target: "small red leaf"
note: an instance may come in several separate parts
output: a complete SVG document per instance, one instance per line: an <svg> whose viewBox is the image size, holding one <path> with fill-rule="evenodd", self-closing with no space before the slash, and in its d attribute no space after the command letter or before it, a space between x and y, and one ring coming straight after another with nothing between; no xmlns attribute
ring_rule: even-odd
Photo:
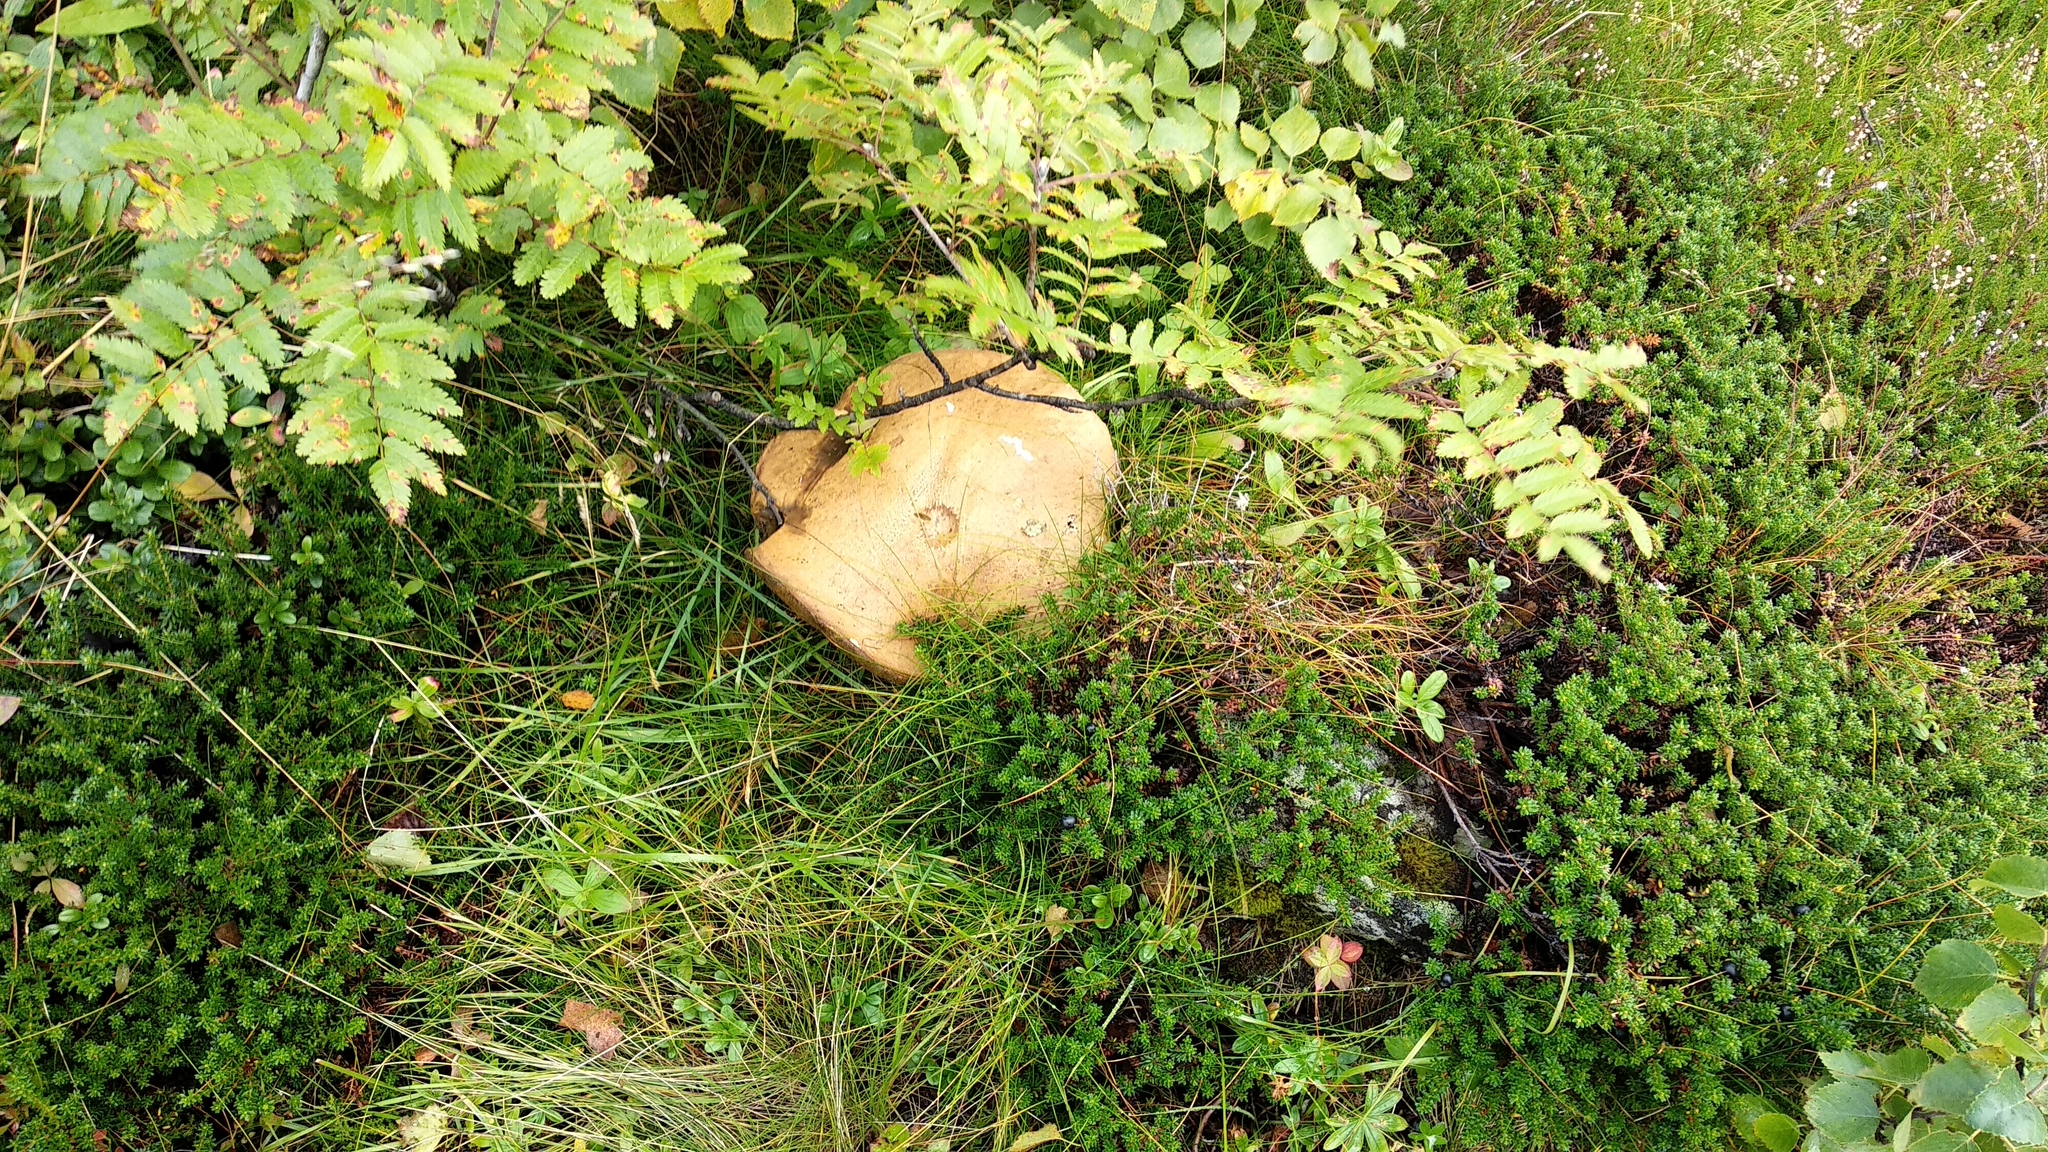
<svg viewBox="0 0 2048 1152"><path fill-rule="evenodd" d="M1355 963L1362 957L1363 949L1361 942L1343 942L1341 953L1342 960L1346 963Z"/></svg>

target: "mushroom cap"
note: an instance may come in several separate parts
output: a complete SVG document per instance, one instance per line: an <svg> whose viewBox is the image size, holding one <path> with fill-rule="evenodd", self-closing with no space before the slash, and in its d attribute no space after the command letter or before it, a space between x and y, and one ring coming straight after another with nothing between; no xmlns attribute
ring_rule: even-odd
<svg viewBox="0 0 2048 1152"><path fill-rule="evenodd" d="M880 677L900 684L922 673L911 639L899 634L899 624L949 610L984 616L1037 607L1045 596L1064 587L1079 558L1103 540L1107 523L1106 493L1120 472L1108 429L1097 415L1000 397L970 389L877 420L867 439L889 450L878 470L857 476L841 464L845 442L814 430L775 436L763 453L757 473L783 513L785 522L747 555L783 603ZM882 404L942 387L940 376L922 352L899 358L878 373ZM1081 398L1059 375L1045 368L1018 365L988 382L1013 393ZM1000 365L1008 356L977 350L935 353L953 381ZM757 523L767 508L756 494Z"/></svg>

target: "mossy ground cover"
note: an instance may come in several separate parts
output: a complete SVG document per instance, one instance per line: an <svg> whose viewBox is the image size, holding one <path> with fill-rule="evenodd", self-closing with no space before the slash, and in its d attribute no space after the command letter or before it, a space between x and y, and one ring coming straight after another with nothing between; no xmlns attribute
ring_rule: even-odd
<svg viewBox="0 0 2048 1152"><path fill-rule="evenodd" d="M2041 837L2040 371L2040 15L2021 3L1943 12L1866 4L1640 8L1621 15L1457 3L1406 15L1415 44L1355 115L1406 118L1414 180L1367 190L1372 212L1446 254L1415 298L1476 330L1643 344L1649 416L1588 405L1575 414L1664 539L1603 587L1500 541L1484 498L1429 473L1390 492L1391 537L1427 581L1420 599L1310 577L1259 533L1282 518L1239 459L1189 451L1213 417L1149 412L1116 422L1129 468L1117 537L1046 621L931 625L927 683L884 691L788 616L745 569L746 487L713 442L673 421L657 385L706 378L748 396L763 386L744 350L612 331L595 289L519 314L474 374L464 486L389 527L357 478L305 468L258 435L199 462L236 480L255 535L210 503L60 560L9 622L0 690L24 701L3 729L15 931L7 978L5 1122L21 1147L347 1147L1002 1148L1049 1123L1086 1148L1318 1147L1426 1031L1399 1113L1458 1148L1723 1148L1728 1097L1756 1091L1791 1113L1816 1048L1929 1027L1904 993L1916 952L1962 924L1966 876ZM891 268L920 259L910 224L805 213L805 155L763 138L695 80L711 67L693 45L677 92L643 123L666 182L747 242L769 316L836 337L794 359L811 380L833 380L904 351L820 256ZM1200 204L1164 196L1146 208L1179 261L1221 244L1239 327L1285 340L1316 275L1296 254L1203 233ZM1371 904L1407 887L1447 897L1459 918L1359 957L1351 991L1315 993L1299 952L1336 923L1331 897ZM1381 777L1430 785L1470 828L1452 865L1383 828L1359 787ZM1305 80L1319 109L1359 96L1306 70L1276 22L1227 67L1277 107ZM1446 670L1447 741L1431 743L1392 701L1401 670ZM361 846L389 829L413 830L434 863L411 877L367 865ZM616 1049L559 1023L571 1000L616 1015ZM50 876L102 897L89 917L55 923ZM623 457L642 508L607 502L601 475ZM393 722L394 696L433 704Z"/></svg>

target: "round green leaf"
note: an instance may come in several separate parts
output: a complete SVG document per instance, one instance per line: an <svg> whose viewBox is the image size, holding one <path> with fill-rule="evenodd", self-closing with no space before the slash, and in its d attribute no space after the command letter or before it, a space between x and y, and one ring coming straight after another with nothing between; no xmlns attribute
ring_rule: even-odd
<svg viewBox="0 0 2048 1152"><path fill-rule="evenodd" d="M1300 238L1304 253L1314 267L1324 275L1334 277L1338 262L1352 253L1357 242L1356 231L1347 220L1331 215L1326 215L1309 225Z"/></svg>
<svg viewBox="0 0 2048 1152"><path fill-rule="evenodd" d="M1273 122L1270 129L1273 139L1290 158L1300 156L1317 143L1321 126L1312 112L1297 104Z"/></svg>
<svg viewBox="0 0 2048 1152"><path fill-rule="evenodd" d="M414 833L408 830L396 829L382 834L364 848L365 858L372 865L382 870L406 873L416 873L431 867L432 862L429 853L418 845Z"/></svg>
<svg viewBox="0 0 2048 1152"><path fill-rule="evenodd" d="M1770 1152L1793 1152L1800 1140L1801 1127L1794 1119L1781 1113L1769 1112L1758 1117L1751 1126L1751 1132L1756 1142Z"/></svg>
<svg viewBox="0 0 2048 1152"><path fill-rule="evenodd" d="M796 12L794 0L744 0L744 13L746 25L754 34L764 39L779 40L793 39L796 22Z"/></svg>
<svg viewBox="0 0 2048 1152"><path fill-rule="evenodd" d="M2001 905L1993 909L1992 916L1994 925L2001 936L2016 943L2037 946L2048 941L2048 931L2032 916L2011 905Z"/></svg>
<svg viewBox="0 0 2048 1152"><path fill-rule="evenodd" d="M1187 60L1177 51L1171 48L1162 48L1155 58L1152 75L1154 90L1179 100L1192 99L1193 95Z"/></svg>
<svg viewBox="0 0 2048 1152"><path fill-rule="evenodd" d="M1209 19L1203 18L1191 22L1182 34L1180 46L1189 64L1196 68L1210 68L1219 65L1224 58L1225 42L1221 29Z"/></svg>
<svg viewBox="0 0 2048 1152"><path fill-rule="evenodd" d="M2004 1137L2014 1145L2029 1146L2048 1142L2048 1120L2044 1120L2040 1106L2030 1100L2018 1077L2010 1067L2001 1069L1964 1115L1964 1122L1979 1131Z"/></svg>
<svg viewBox="0 0 2048 1152"><path fill-rule="evenodd" d="M1815 1089L1810 1093L1805 1109L1807 1116L1830 1137L1842 1143L1873 1139L1880 1116L1875 1097L1877 1087L1866 1080L1834 1081Z"/></svg>
<svg viewBox="0 0 2048 1152"><path fill-rule="evenodd" d="M1352 159L1360 153L1361 139L1358 133L1352 129L1340 126L1335 126L1323 131L1318 145L1331 162L1341 163Z"/></svg>
<svg viewBox="0 0 2048 1152"><path fill-rule="evenodd" d="M1984 1064L1968 1057L1959 1057L1934 1066L1911 1092L1915 1104L1928 1111L1960 1116L1989 1088L1994 1079L1994 1070Z"/></svg>
<svg viewBox="0 0 2048 1152"><path fill-rule="evenodd" d="M1929 951L1914 982L1914 986L1931 1004L1951 1011L1964 1009L1987 989L1997 982L2000 972L1995 956L1979 945L1971 941L1949 940L1938 945Z"/></svg>
<svg viewBox="0 0 2048 1152"><path fill-rule="evenodd" d="M2025 1001L2009 987L1999 984L1982 992L1960 1015L1959 1023L1966 1032L1981 1043L1989 1045L2002 1045L2007 1038L2024 1033L2031 1019Z"/></svg>
<svg viewBox="0 0 2048 1152"><path fill-rule="evenodd" d="M2027 856L2012 856L1993 861L1987 868L1982 878L1987 883L2000 888L2018 897L2025 899L2048 895L2048 860Z"/></svg>

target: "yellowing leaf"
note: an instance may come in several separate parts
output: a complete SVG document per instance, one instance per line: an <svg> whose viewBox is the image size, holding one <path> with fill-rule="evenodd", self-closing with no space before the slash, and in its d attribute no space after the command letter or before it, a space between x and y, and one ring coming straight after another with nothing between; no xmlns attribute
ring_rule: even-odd
<svg viewBox="0 0 2048 1152"><path fill-rule="evenodd" d="M745 0L744 7L745 21L750 31L764 39L789 40L795 35L796 12L793 0Z"/></svg>
<svg viewBox="0 0 2048 1152"><path fill-rule="evenodd" d="M1030 1149L1065 1140L1062 1131L1056 1124L1049 1123L1041 1127L1018 1136L1008 1147L1008 1152L1026 1152Z"/></svg>
<svg viewBox="0 0 2048 1152"><path fill-rule="evenodd" d="M398 1127L400 1136L407 1152L435 1152L447 1132L447 1124L445 1114L439 1106L433 1106L400 1121Z"/></svg>
<svg viewBox="0 0 2048 1152"><path fill-rule="evenodd" d="M370 864L384 870L415 874L432 866L431 854L418 845L414 832L404 829L393 829L382 834L365 847L365 858Z"/></svg>
<svg viewBox="0 0 2048 1152"><path fill-rule="evenodd" d="M233 499L234 495L208 474L196 470L183 481L176 485L175 490L181 498L196 503Z"/></svg>
<svg viewBox="0 0 2048 1152"><path fill-rule="evenodd" d="M1314 990L1321 991L1330 985L1345 991L1353 985L1352 964L1362 957L1364 947L1356 942L1345 941L1333 935L1326 935L1301 953L1302 959L1315 970Z"/></svg>

